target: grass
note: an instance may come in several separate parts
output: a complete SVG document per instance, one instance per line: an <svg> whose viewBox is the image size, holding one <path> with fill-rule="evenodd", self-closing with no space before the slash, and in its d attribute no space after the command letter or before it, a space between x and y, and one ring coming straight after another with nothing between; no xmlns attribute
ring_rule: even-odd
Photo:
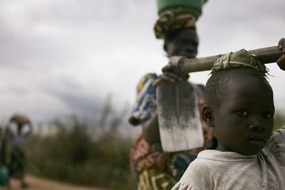
<svg viewBox="0 0 285 190"><path fill-rule="evenodd" d="M109 189L120 189L125 190L130 189L135 189L135 180L130 171L129 164L129 153L133 140L127 137L123 137L118 131L96 128L95 133L100 133L100 135L92 135L87 131L90 127L83 123L78 122L78 120L73 118L70 124L66 124L59 120L52 122L56 129L54 134L46 136L38 135L33 135L28 141L27 148L27 168L28 172L34 175L69 183L76 185L81 185L95 187L101 187Z"/></svg>

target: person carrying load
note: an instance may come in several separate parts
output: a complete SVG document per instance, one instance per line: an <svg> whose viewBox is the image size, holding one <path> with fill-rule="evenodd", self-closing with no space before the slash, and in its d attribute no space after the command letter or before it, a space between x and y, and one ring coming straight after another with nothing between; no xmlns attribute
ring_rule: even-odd
<svg viewBox="0 0 285 190"><path fill-rule="evenodd" d="M9 158L9 163L8 161L10 176L19 180L21 184L21 187L24 188L28 187L28 186L25 180L25 149L26 139L30 136L33 131L33 127L31 122L29 118L26 116L22 114L14 114L10 119L8 124L6 128L6 132L11 148L11 152Z"/></svg>

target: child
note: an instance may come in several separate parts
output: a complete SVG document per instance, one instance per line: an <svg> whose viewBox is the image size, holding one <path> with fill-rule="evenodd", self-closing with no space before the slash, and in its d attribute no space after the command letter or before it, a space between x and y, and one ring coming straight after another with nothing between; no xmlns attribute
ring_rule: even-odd
<svg viewBox="0 0 285 190"><path fill-rule="evenodd" d="M178 183L171 189L176 190L214 190L280 190L285 188L285 127L272 133L273 127L274 105L272 88L266 78L267 71L264 65L259 62L254 56L248 54L245 50L241 50L222 57L215 62L212 71L212 75L207 82L206 87L206 104L203 110L203 117L207 124L213 128L218 141L218 145L217 150L205 150L199 153L197 159L191 163ZM284 54L277 62L281 69L285 63ZM279 43L281 49L285 50L285 42L282 38Z"/></svg>

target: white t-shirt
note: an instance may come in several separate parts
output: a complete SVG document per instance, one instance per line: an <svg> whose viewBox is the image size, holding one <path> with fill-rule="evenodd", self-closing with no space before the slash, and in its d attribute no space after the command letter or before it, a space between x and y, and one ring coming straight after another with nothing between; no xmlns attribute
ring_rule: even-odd
<svg viewBox="0 0 285 190"><path fill-rule="evenodd" d="M285 126L283 128L273 133L267 144L259 154L250 156L243 155L233 152L224 152L216 150L205 150L199 153L197 159L191 163L178 183L171 190L281 190L285 189Z"/></svg>

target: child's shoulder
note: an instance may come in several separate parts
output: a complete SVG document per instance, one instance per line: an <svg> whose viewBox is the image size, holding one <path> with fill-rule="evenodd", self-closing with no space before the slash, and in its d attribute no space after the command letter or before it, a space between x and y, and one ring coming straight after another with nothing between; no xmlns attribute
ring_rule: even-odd
<svg viewBox="0 0 285 190"><path fill-rule="evenodd" d="M275 140L276 143L276 141L285 142L285 125L282 126L282 127L276 130L272 133L271 139Z"/></svg>
<svg viewBox="0 0 285 190"><path fill-rule="evenodd" d="M197 158L189 165L189 171L194 171L195 173L198 172L202 172L211 170L213 167L213 162L215 162L215 159L212 159L213 155L215 155L216 150L205 150L199 153Z"/></svg>
<svg viewBox="0 0 285 190"><path fill-rule="evenodd" d="M174 189L200 189L209 189L211 186L211 179L209 179L210 174L214 166L212 166L212 162L206 159L201 159L197 158L190 164L178 183L176 185Z"/></svg>
<svg viewBox="0 0 285 190"><path fill-rule="evenodd" d="M274 157L278 159L280 163L285 163L285 149L282 147L285 147L285 124L284 126L277 130L273 132L271 138L270 138L268 143L265 149L268 148L270 152L274 155Z"/></svg>

